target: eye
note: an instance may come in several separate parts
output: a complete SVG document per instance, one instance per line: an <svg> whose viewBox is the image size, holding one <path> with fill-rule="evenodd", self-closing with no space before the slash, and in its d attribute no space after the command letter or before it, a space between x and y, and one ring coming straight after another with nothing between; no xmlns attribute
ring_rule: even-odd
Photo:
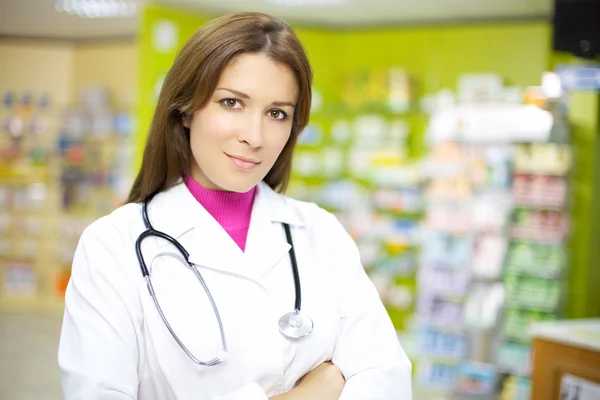
<svg viewBox="0 0 600 400"><path fill-rule="evenodd" d="M220 100L220 102L224 107L231 109L241 109L241 103L238 99L232 98L227 98Z"/></svg>
<svg viewBox="0 0 600 400"><path fill-rule="evenodd" d="M282 121L287 119L288 118L288 114L281 110L275 109L269 111L269 116L274 119Z"/></svg>

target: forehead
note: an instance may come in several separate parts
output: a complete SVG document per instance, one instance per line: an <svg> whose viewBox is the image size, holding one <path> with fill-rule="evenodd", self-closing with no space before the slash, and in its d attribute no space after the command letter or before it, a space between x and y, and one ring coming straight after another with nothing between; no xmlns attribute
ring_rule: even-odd
<svg viewBox="0 0 600 400"><path fill-rule="evenodd" d="M295 74L289 66L274 61L266 55L261 53L257 54L247 54L237 55L226 67L223 71L221 75L217 86L232 89L246 93L251 97L275 97L270 101L294 101L298 95L298 86Z"/></svg>

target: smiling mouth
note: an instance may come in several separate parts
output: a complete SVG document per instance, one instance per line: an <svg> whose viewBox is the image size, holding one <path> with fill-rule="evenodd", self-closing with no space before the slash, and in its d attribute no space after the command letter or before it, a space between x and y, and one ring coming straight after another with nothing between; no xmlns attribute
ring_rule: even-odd
<svg viewBox="0 0 600 400"><path fill-rule="evenodd" d="M253 169L259 165L260 161L255 160L242 157L229 155L230 154L225 153L234 164L239 168L245 171L249 171Z"/></svg>

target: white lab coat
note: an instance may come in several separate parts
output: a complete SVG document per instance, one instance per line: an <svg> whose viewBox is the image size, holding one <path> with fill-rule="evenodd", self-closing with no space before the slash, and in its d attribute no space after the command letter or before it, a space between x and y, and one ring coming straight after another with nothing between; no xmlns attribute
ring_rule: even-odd
<svg viewBox="0 0 600 400"><path fill-rule="evenodd" d="M374 287L361 266L357 247L334 216L313 204L291 199L278 194L262 182L255 198L245 252L241 251L227 233L193 197L183 183L154 197L149 206L150 221L156 229L163 231L180 241L190 254L190 260L197 265L211 291L222 318L228 345L228 358L224 363L211 367L198 366L189 359L167 330L150 296L137 261L134 243L144 229L140 204L128 204L94 223L83 233L74 258L72 276L66 294L66 306L59 351L59 360L66 400L262 400L291 390L300 378L313 368L330 359L340 368L346 380L340 400L411 400L411 365L400 345L395 331ZM221 347L219 330L211 305L192 271L177 259L174 247L158 239L148 238L142 248L163 308L169 311L178 334L186 338L186 345L201 359L208 360L218 354ZM277 329L280 316L293 310L295 294L287 243L281 222L290 223L302 286L302 311L314 320L314 332L299 340L285 338ZM190 327L200 320L203 326Z"/></svg>

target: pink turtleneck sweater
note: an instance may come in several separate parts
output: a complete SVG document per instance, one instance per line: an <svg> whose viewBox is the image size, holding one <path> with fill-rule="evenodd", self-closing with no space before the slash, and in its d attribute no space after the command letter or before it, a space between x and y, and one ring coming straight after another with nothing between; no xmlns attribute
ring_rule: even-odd
<svg viewBox="0 0 600 400"><path fill-rule="evenodd" d="M206 189L199 184L190 176L183 179L186 186L194 197L213 217L222 227L242 250L245 251L246 240L250 222L252 208L257 186L245 193L228 192Z"/></svg>

